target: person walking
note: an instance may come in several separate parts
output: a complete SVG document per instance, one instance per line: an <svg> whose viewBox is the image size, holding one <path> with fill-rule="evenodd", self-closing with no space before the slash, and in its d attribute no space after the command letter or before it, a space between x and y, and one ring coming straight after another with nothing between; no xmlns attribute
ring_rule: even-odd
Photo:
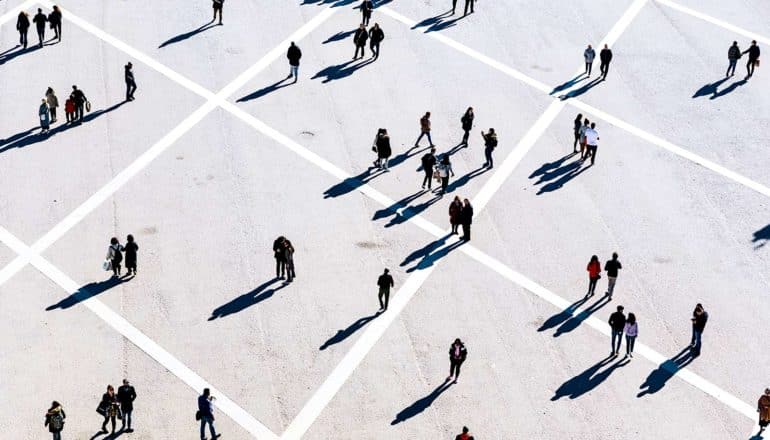
<svg viewBox="0 0 770 440"><path fill-rule="evenodd" d="M468 14L469 6L470 8L470 13L474 13L474 8L475 0L465 0L464 15L465 16L469 15Z"/></svg>
<svg viewBox="0 0 770 440"><path fill-rule="evenodd" d="M475 440L473 436L469 433L469 429L465 426L463 426L462 431L462 433L457 435L455 439L456 440Z"/></svg>
<svg viewBox="0 0 770 440"><path fill-rule="evenodd" d="M66 99L65 104L65 109L66 123L70 123L74 122L75 118L75 105L72 96L71 96Z"/></svg>
<svg viewBox="0 0 770 440"><path fill-rule="evenodd" d="M38 37L39 39L39 47L43 48L43 44L45 37L45 27L47 20L48 22L46 15L43 13L41 8L38 8L38 12L33 18L33 22L35 23Z"/></svg>
<svg viewBox="0 0 770 440"><path fill-rule="evenodd" d="M47 102L47 98L42 98L38 111L39 118L41 130L41 134L45 134L49 132L50 126L49 108Z"/></svg>
<svg viewBox="0 0 770 440"><path fill-rule="evenodd" d="M581 137L582 121L582 114L578 114L574 121L574 125L573 129L574 133L573 154L578 152L577 147Z"/></svg>
<svg viewBox="0 0 770 440"><path fill-rule="evenodd" d="M46 92L46 99L51 117L51 123L57 123L57 116L56 109L59 105L58 97L55 94L54 90L50 86Z"/></svg>
<svg viewBox="0 0 770 440"><path fill-rule="evenodd" d="M217 16L218 14L219 16L219 25L222 25L222 18L223 4L225 0L213 0L212 9L213 7L213 14L212 23L216 20Z"/></svg>
<svg viewBox="0 0 770 440"><path fill-rule="evenodd" d="M366 42L368 38L368 33L364 24L360 24L354 35L355 52L353 60L359 59L358 54L360 48L361 54L362 59L365 55L365 50Z"/></svg>
<svg viewBox="0 0 770 440"><path fill-rule="evenodd" d="M770 388L766 388L763 395L759 398L758 403L759 423L760 428L758 436L762 434L770 422Z"/></svg>
<svg viewBox="0 0 770 440"><path fill-rule="evenodd" d="M613 56L612 51L609 49L607 44L605 44L603 49L600 52L600 72L602 76L602 80L606 80L606 78L609 68L609 66Z"/></svg>
<svg viewBox="0 0 770 440"><path fill-rule="evenodd" d="M287 282L292 282L295 277L294 264L293 255L295 250L290 240L286 239L284 242L284 256L286 267Z"/></svg>
<svg viewBox="0 0 770 440"><path fill-rule="evenodd" d="M132 422L133 403L137 396L134 387L130 385L128 379L123 379L123 385L118 388L117 399L120 404L120 408L122 412L122 429L129 433L134 432L131 426Z"/></svg>
<svg viewBox="0 0 770 440"><path fill-rule="evenodd" d="M124 246L125 256L125 266L127 270L127 275L137 275L137 252L139 248L137 244L134 239L133 235L128 234L126 238L126 245Z"/></svg>
<svg viewBox="0 0 770 440"><path fill-rule="evenodd" d="M585 69L585 73L589 77L591 76L592 65L595 58L595 52L590 43L584 51Z"/></svg>
<svg viewBox="0 0 770 440"><path fill-rule="evenodd" d="M471 241L471 228L474 211L470 201L466 198L464 201L463 207L461 211L461 222L464 235L460 239L466 241Z"/></svg>
<svg viewBox="0 0 770 440"><path fill-rule="evenodd" d="M394 281L392 277L389 273L389 269L385 268L383 273L378 277L377 284L379 288L378 295L380 306L380 311L386 311L388 307L389 302L390 290L394 285Z"/></svg>
<svg viewBox="0 0 770 440"><path fill-rule="evenodd" d="M608 282L607 292L606 293L610 300L612 300L612 297L619 270L622 269L622 265L618 259L618 255L615 251L612 255L612 259L607 261L605 264L604 270L607 272Z"/></svg>
<svg viewBox="0 0 770 440"><path fill-rule="evenodd" d="M359 7L362 13L362 23L368 27L374 7L374 3L370 0L363 0Z"/></svg>
<svg viewBox="0 0 770 440"><path fill-rule="evenodd" d="M113 387L109 384L107 387L107 392L103 394L101 402L99 406L100 412L104 417L104 420L101 429L101 433L108 433L107 427L107 423L111 421L111 433L114 434L116 427L116 418L120 410L119 403Z"/></svg>
<svg viewBox="0 0 770 440"><path fill-rule="evenodd" d="M71 94L75 107L75 116L72 120L77 119L78 124L82 124L84 116L84 112L87 101L88 101L86 96L82 90L78 89L76 85L72 85L73 90Z"/></svg>
<svg viewBox="0 0 770 440"><path fill-rule="evenodd" d="M452 4L451 15L454 15L455 13L457 2L457 0L452 0Z"/></svg>
<svg viewBox="0 0 770 440"><path fill-rule="evenodd" d="M735 69L737 65L738 60L741 58L742 54L738 45L737 41L734 41L732 45L728 50L728 58L729 64L726 73L726 77L734 76Z"/></svg>
<svg viewBox="0 0 770 440"><path fill-rule="evenodd" d="M62 13L57 5L54 5L52 12L48 16L48 21L55 34L55 39L60 42L61 40L62 15Z"/></svg>
<svg viewBox="0 0 770 440"><path fill-rule="evenodd" d="M294 83L296 83L298 79L298 71L302 54L301 49L297 46L292 41L286 55L290 65L290 71L287 77L288 78L294 77Z"/></svg>
<svg viewBox="0 0 770 440"><path fill-rule="evenodd" d="M440 195L445 194L448 186L450 175L454 178L454 174L448 154L444 154L437 168L438 173L441 183Z"/></svg>
<svg viewBox="0 0 770 440"><path fill-rule="evenodd" d="M378 130L378 133L375 144L378 156L377 163L382 171L389 171L388 166L389 157L392 155L392 151L390 142L390 138L388 134L387 129L383 128Z"/></svg>
<svg viewBox="0 0 770 440"><path fill-rule="evenodd" d="M206 440L205 433L205 426L208 424L210 435L211 433L211 440L215 440L221 436L221 434L217 434L214 425L215 418L214 413L213 402L215 398L211 396L209 388L205 388L202 395L198 397L198 410L200 418L200 440Z"/></svg>
<svg viewBox="0 0 770 440"><path fill-rule="evenodd" d="M601 266L597 256L593 255L590 260L587 266L587 270L589 274L589 285L587 293L584 297L588 298L594 295L597 282L601 277Z"/></svg>
<svg viewBox="0 0 770 440"><path fill-rule="evenodd" d="M122 253L124 249L117 238L113 237L110 241L106 258L110 262L114 277L119 277L121 273L121 264L123 260L123 255Z"/></svg>
<svg viewBox="0 0 770 440"><path fill-rule="evenodd" d="M595 123L591 123L590 128L587 129L584 134L585 138L586 148L585 156L580 159L587 159L590 155L591 161L591 165L594 164L598 146L598 141L600 138L598 133L595 129L596 125Z"/></svg>
<svg viewBox="0 0 770 440"><path fill-rule="evenodd" d="M493 150L497 147L498 143L498 139L494 128L490 128L488 133L481 132L482 138L484 139L485 149L484 151L485 155L485 162L484 166L488 168L493 168Z"/></svg>
<svg viewBox="0 0 770 440"><path fill-rule="evenodd" d="M432 141L431 134L431 123L430 119L431 113L427 112L421 117L420 122L421 134L417 139L414 146L417 148L421 139L425 136L427 136L429 143L431 148L435 146Z"/></svg>
<svg viewBox="0 0 770 440"><path fill-rule="evenodd" d="M623 306L619 305L616 312L612 313L608 322L611 327L612 337L611 341L612 347L612 356L618 356L626 323L626 318L623 312L624 308Z"/></svg>
<svg viewBox="0 0 770 440"><path fill-rule="evenodd" d="M709 317L702 304L698 303L695 308L691 319L692 325L692 336L690 346L694 355L699 355L701 351L702 334L704 330Z"/></svg>
<svg viewBox="0 0 770 440"><path fill-rule="evenodd" d="M579 139L581 160L585 154L586 140L585 133L590 127L590 122L586 117L583 124L580 128L579 133L580 141Z"/></svg>
<svg viewBox="0 0 770 440"><path fill-rule="evenodd" d="M20 38L19 43L23 48L23 49L27 49L28 39L28 30L30 26L30 22L29 17L27 13L21 10L17 18L16 28L20 34Z"/></svg>
<svg viewBox="0 0 770 440"><path fill-rule="evenodd" d="M52 435L53 440L62 440L61 433L64 427L66 415L60 403L56 401L53 401L50 408L46 411L44 426L47 426L49 431Z"/></svg>
<svg viewBox="0 0 770 440"><path fill-rule="evenodd" d="M755 67L759 65L760 49L758 45L756 40L753 40L751 46L745 51L742 53L744 54L748 53L749 57L746 67L747 69L747 74L746 79L752 77L754 72Z"/></svg>
<svg viewBox="0 0 770 440"><path fill-rule="evenodd" d="M461 144L467 147L468 145L469 134L473 127L473 122L475 117L473 107L468 107L468 108L461 118L461 123L464 134L462 139Z"/></svg>
<svg viewBox="0 0 770 440"><path fill-rule="evenodd" d="M451 345L449 350L450 368L450 373L446 380L447 381L453 380L453 383L457 383L459 377L461 365L467 359L467 350L462 341L458 337Z"/></svg>
<svg viewBox="0 0 770 440"><path fill-rule="evenodd" d="M635 315L633 313L629 313L623 330L626 336L626 357L633 358L633 352L635 340L638 335L638 326Z"/></svg>
<svg viewBox="0 0 770 440"><path fill-rule="evenodd" d="M454 200L450 203L449 210L449 215L452 233L454 235L458 234L458 230L459 226L462 222L462 218L461 216L463 208L463 203L459 196L455 196Z"/></svg>
<svg viewBox="0 0 770 440"><path fill-rule="evenodd" d="M424 178L422 184L422 189L425 189L427 183L428 190L431 190L432 184L433 171L437 161L435 156L436 150L435 148L431 148L430 151L422 156L421 161L424 173Z"/></svg>
<svg viewBox="0 0 770 440"><path fill-rule="evenodd" d="M274 257L276 261L276 278L280 279L284 279L285 274L286 270L286 263L284 249L284 243L286 239L284 236L280 236L274 241L273 245Z"/></svg>
<svg viewBox="0 0 770 440"><path fill-rule="evenodd" d="M128 62L124 67L124 74L126 86L126 101L134 101L134 93L137 88L132 68L133 68L132 62Z"/></svg>
<svg viewBox="0 0 770 440"><path fill-rule="evenodd" d="M375 60L378 59L380 51L380 43L384 40L385 36L384 32L376 22L372 29L370 29L369 33L370 49L372 53L372 56Z"/></svg>

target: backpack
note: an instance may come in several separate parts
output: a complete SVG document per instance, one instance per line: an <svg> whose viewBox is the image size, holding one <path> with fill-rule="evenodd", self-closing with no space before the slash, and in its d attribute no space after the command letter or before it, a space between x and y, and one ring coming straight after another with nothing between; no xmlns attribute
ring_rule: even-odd
<svg viewBox="0 0 770 440"><path fill-rule="evenodd" d="M493 148L497 147L498 143L497 137L494 135L490 135L487 139L487 145L492 148Z"/></svg>
<svg viewBox="0 0 770 440"><path fill-rule="evenodd" d="M59 431L63 430L64 421L61 413L62 412L58 411L50 416L49 421L50 428L54 431Z"/></svg>

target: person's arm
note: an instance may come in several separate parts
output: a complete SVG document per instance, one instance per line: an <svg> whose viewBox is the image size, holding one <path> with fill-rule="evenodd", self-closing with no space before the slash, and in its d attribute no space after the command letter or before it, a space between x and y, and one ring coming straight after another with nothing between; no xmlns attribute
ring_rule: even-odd
<svg viewBox="0 0 770 440"><path fill-rule="evenodd" d="M394 281L392 277L390 277L390 286L393 287L394 287Z"/></svg>

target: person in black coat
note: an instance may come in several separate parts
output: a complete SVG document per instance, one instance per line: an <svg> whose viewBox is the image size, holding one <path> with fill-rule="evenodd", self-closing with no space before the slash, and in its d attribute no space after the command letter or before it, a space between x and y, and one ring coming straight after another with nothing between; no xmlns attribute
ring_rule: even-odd
<svg viewBox="0 0 770 440"><path fill-rule="evenodd" d="M759 46L757 44L756 40L753 40L751 47L742 53L744 54L749 53L747 65L747 79L753 76L755 66L759 64L760 50Z"/></svg>
<svg viewBox="0 0 770 440"><path fill-rule="evenodd" d="M573 149L573 153L578 153L577 146L580 141L582 124L582 114L578 114L574 121L574 136Z"/></svg>
<svg viewBox="0 0 770 440"><path fill-rule="evenodd" d="M27 40L28 30L30 26L30 21L26 12L23 11L19 13L17 20L16 28L19 32L20 36L19 44L25 49L27 48Z"/></svg>
<svg viewBox="0 0 770 440"><path fill-rule="evenodd" d="M378 158L377 163L381 170L388 171L388 162L389 158L392 154L390 139L386 129L380 128L378 132L375 145L377 152Z"/></svg>
<svg viewBox="0 0 770 440"><path fill-rule="evenodd" d="M377 284L379 288L378 295L380 306L380 311L386 311L388 307L390 293L390 289L394 286L394 281L392 277L389 273L389 269L385 268L383 273L378 277Z"/></svg>
<svg viewBox="0 0 770 440"><path fill-rule="evenodd" d="M602 77L602 79L606 79L607 74L609 69L609 66L613 56L612 51L609 49L607 44L605 44L603 49L600 52L600 70Z"/></svg>
<svg viewBox="0 0 770 440"><path fill-rule="evenodd" d="M619 305L614 313L611 314L608 322L611 327L612 337L611 341L612 349L612 356L617 356L619 352L622 341L622 336L626 322L626 318L623 312L624 307Z"/></svg>
<svg viewBox="0 0 770 440"><path fill-rule="evenodd" d="M464 234L461 238L462 240L469 241L471 240L471 227L474 211L470 202L467 198L464 199L464 203L463 207L461 211L461 222Z"/></svg>
<svg viewBox="0 0 770 440"><path fill-rule="evenodd" d="M434 168L436 164L437 160L435 154L436 150L434 146L429 152L422 156L421 162L425 176L422 185L422 189L425 189L427 183L429 191L431 188Z"/></svg>
<svg viewBox="0 0 770 440"><path fill-rule="evenodd" d="M447 382L453 379L456 384L459 377L461 364L467 359L467 350L461 340L458 337L452 344L449 349L450 367L450 374L447 378Z"/></svg>
<svg viewBox="0 0 770 440"><path fill-rule="evenodd" d="M124 74L126 86L126 101L134 101L134 93L137 88L135 81L134 76L132 69L133 66L131 62L128 62L124 67Z"/></svg>
<svg viewBox="0 0 770 440"><path fill-rule="evenodd" d="M353 40L356 48L353 60L358 59L358 53L360 48L361 53L361 57L365 57L365 48L366 42L368 38L368 33L364 24L361 24L354 34L354 38Z"/></svg>
<svg viewBox="0 0 770 440"><path fill-rule="evenodd" d="M118 390L117 399L120 404L123 416L122 419L122 429L129 433L134 431L131 427L132 420L133 402L137 396L134 387L130 385L128 380L124 379L123 384Z"/></svg>
<svg viewBox="0 0 770 440"><path fill-rule="evenodd" d="M286 262L284 248L285 237L280 236L274 241L273 245L274 257L276 261L276 278L283 279L285 275L286 269Z"/></svg>
<svg viewBox="0 0 770 440"><path fill-rule="evenodd" d="M213 7L213 14L212 23L216 20L217 16L218 13L219 17L219 25L222 25L222 13L224 0L213 0L212 9Z"/></svg>
<svg viewBox="0 0 770 440"><path fill-rule="evenodd" d="M709 316L703 307L702 304L698 303L695 308L691 319L692 325L692 337L690 346L694 355L699 355L701 350L701 344L702 334L705 328Z"/></svg>
<svg viewBox="0 0 770 440"><path fill-rule="evenodd" d="M127 241L124 247L125 257L125 264L127 271L127 275L136 275L137 271L137 252L139 248L134 239L133 235L129 234L127 237Z"/></svg>
<svg viewBox="0 0 770 440"><path fill-rule="evenodd" d="M374 8L373 1L369 0L363 0L359 7L362 13L362 23L367 27L371 18L372 12Z"/></svg>
<svg viewBox="0 0 770 440"><path fill-rule="evenodd" d="M291 42L290 46L287 52L287 59L289 60L290 68L290 72L287 78L294 77L294 81L296 84L298 77L298 69L300 64L300 60L302 56L302 52L298 46L296 46L294 42Z"/></svg>
<svg viewBox="0 0 770 440"><path fill-rule="evenodd" d="M61 41L62 14L58 6L54 5L52 12L48 16L48 20L50 24L50 27L54 30L57 41Z"/></svg>
<svg viewBox="0 0 770 440"><path fill-rule="evenodd" d="M383 31L377 22L369 32L370 49L372 52L372 58L377 59L379 55L380 43L384 40L385 36Z"/></svg>
<svg viewBox="0 0 770 440"><path fill-rule="evenodd" d="M47 426L49 431L53 436L53 440L61 440L61 433L63 429L66 417L66 415L60 403L56 401L53 401L45 416L44 426Z"/></svg>
<svg viewBox="0 0 770 440"><path fill-rule="evenodd" d="M84 115L84 109L87 98L82 90L78 89L76 85L72 85L73 90L70 96L71 100L72 99L76 109L75 114L75 118L72 119L78 119L78 123L82 123Z"/></svg>
<svg viewBox="0 0 770 440"><path fill-rule="evenodd" d="M461 143L466 147L468 146L468 142L469 134L473 127L473 123L475 116L473 108L469 107L466 111L461 118L461 122L464 133Z"/></svg>
<svg viewBox="0 0 770 440"><path fill-rule="evenodd" d="M112 429L110 433L114 434L116 426L116 419L120 409L120 405L115 394L114 389L111 385L108 385L107 392L103 394L99 407L104 410L104 419L101 430L102 433L108 433L107 427L107 423L111 422Z"/></svg>
<svg viewBox="0 0 770 440"><path fill-rule="evenodd" d="M41 8L38 8L38 12L33 18L33 22L35 23L38 37L39 39L39 47L43 47L43 43L45 38L45 27L47 20L47 16L43 13Z"/></svg>

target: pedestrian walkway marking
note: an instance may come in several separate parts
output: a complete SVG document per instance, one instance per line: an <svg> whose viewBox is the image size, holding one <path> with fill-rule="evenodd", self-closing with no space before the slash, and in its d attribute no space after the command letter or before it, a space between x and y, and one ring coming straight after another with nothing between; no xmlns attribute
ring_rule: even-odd
<svg viewBox="0 0 770 440"><path fill-rule="evenodd" d="M755 33L731 24L708 15L697 11L679 4L673 1L667 0L653 0L656 2L686 14L710 23L734 33L738 34L764 44L770 44L770 38Z"/></svg>
<svg viewBox="0 0 770 440"><path fill-rule="evenodd" d="M0 26L18 17L19 13L34 6L39 1L35 0L28 0L24 2L11 9L0 17Z"/></svg>

